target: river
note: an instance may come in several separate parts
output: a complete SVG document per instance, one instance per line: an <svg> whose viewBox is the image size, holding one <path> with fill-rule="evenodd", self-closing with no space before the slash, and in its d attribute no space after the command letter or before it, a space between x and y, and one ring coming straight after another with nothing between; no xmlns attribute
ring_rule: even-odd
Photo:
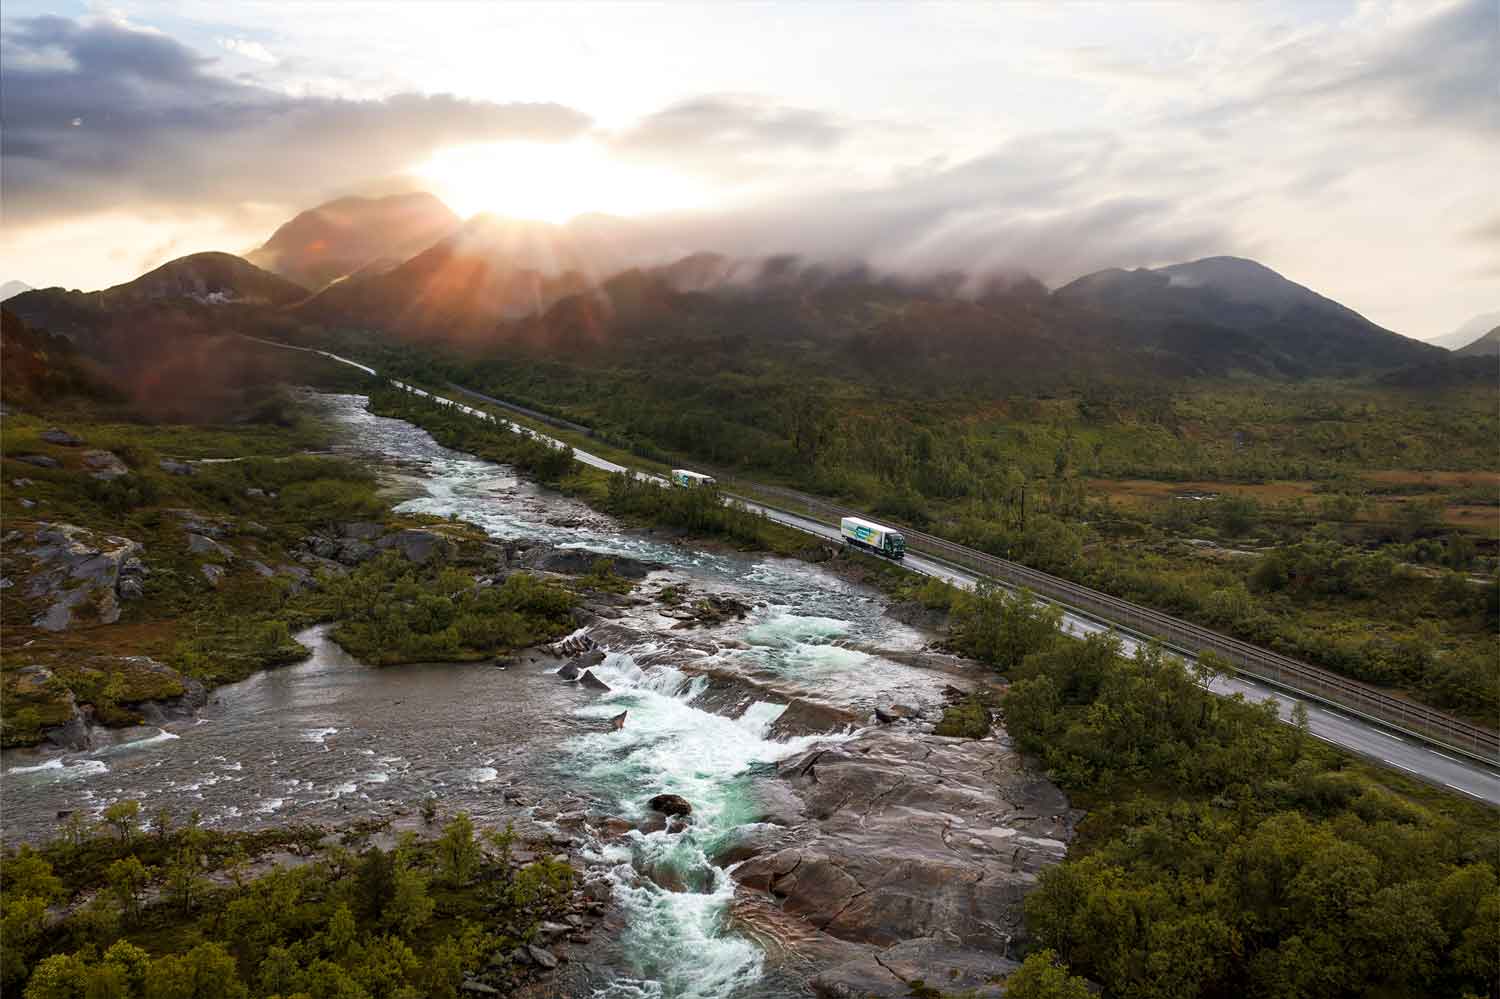
<svg viewBox="0 0 1500 999"><path fill-rule="evenodd" d="M745 620L684 634L650 608L637 609L614 632L642 636L626 644L612 643L598 673L613 689L602 696L561 681L523 656L507 670L486 665L429 665L374 669L353 660L316 628L298 636L313 652L307 661L218 689L197 721L113 734L114 742L89 752L47 757L9 751L2 760L6 839L47 836L59 811L78 809L97 816L112 801L134 797L148 815L163 807L181 818L194 809L213 827L244 828L293 822L333 822L410 811L433 794L446 812L467 809L479 822L508 820L526 803L547 803L549 814L572 807L637 819L657 792L679 793L694 804L694 824L685 833L633 832L623 840L588 845L588 857L610 878L623 929L595 994L602 997L701 997L803 995L802 984L767 972L761 949L737 933L729 917L734 881L706 859L714 844L756 816L757 787L775 762L830 736L772 737L771 727L793 696L868 716L877 703L937 704L945 678L880 654L916 650L925 638L885 615L884 598L818 567L791 560L703 551L627 530L580 504L521 479L510 469L443 448L418 427L369 414L359 396L318 396L318 403L343 431L340 450L386 468L408 498L399 509L466 519L498 539L529 540L660 562L668 567L644 583L647 588L673 583L735 596L754 607ZM709 674L742 678L753 695L731 706L705 697ZM618 732L606 720L628 710L628 723Z"/></svg>

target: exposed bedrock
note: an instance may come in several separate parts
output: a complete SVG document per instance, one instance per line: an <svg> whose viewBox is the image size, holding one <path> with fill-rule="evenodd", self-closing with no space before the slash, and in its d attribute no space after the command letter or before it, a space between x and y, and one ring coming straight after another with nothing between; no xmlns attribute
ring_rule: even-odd
<svg viewBox="0 0 1500 999"><path fill-rule="evenodd" d="M815 988L825 996L907 996L910 982L920 979L949 989L978 988L1014 966L1008 957L1022 933L1022 903L1044 867L1061 861L1079 816L1059 789L1027 766L1004 741L954 739L884 728L783 761L766 786L769 811L791 819L800 807L800 820L733 870L748 896L736 908L737 919L787 960L816 965Z"/></svg>

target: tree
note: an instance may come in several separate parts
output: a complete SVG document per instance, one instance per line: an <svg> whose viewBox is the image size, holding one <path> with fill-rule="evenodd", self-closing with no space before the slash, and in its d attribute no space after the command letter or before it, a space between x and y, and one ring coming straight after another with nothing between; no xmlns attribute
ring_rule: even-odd
<svg viewBox="0 0 1500 999"><path fill-rule="evenodd" d="M478 867L481 856L481 850L475 838L473 824L466 812L460 812L444 826L444 830L436 845L437 853L445 878L449 883L461 886L471 880Z"/></svg>
<svg viewBox="0 0 1500 999"><path fill-rule="evenodd" d="M135 824L140 812L140 805L138 801L133 799L126 799L107 806L103 814L104 820L118 831L122 842L129 842L134 830Z"/></svg>
<svg viewBox="0 0 1500 999"><path fill-rule="evenodd" d="M429 920L435 907L435 903L428 893L428 877L423 871L403 857L398 859L394 873L394 895L384 914L385 921L402 937L407 937Z"/></svg>
<svg viewBox="0 0 1500 999"><path fill-rule="evenodd" d="M1023 749L1034 752L1044 749L1050 737L1062 728L1061 703L1056 684L1049 676L1039 676L1012 684L1005 694L1002 703L1006 729Z"/></svg>
<svg viewBox="0 0 1500 999"><path fill-rule="evenodd" d="M30 976L24 992L24 999L84 999L88 976L87 964L80 955L55 954L41 961Z"/></svg>
<svg viewBox="0 0 1500 999"><path fill-rule="evenodd" d="M190 912L207 884L207 880L200 875L199 852L191 847L185 847L178 850L172 862L167 868L165 887L166 893L180 908L184 914Z"/></svg>
<svg viewBox="0 0 1500 999"><path fill-rule="evenodd" d="M234 958L217 943L204 943L194 947L185 955L164 955L153 960L147 973L144 999L199 999L210 996L226 999L247 999L248 991L238 977Z"/></svg>
<svg viewBox="0 0 1500 999"><path fill-rule="evenodd" d="M1056 953L1048 948L1029 955L1018 969L1007 977L1004 984L1004 991L1007 999L1093 999L1093 995L1085 979L1069 974L1068 967L1059 960Z"/></svg>
<svg viewBox="0 0 1500 999"><path fill-rule="evenodd" d="M46 902L43 898L33 895L11 893L7 887L0 924L0 988L8 990L25 981L32 957L36 954L45 930Z"/></svg>
<svg viewBox="0 0 1500 999"><path fill-rule="evenodd" d="M139 895L150 879L149 871L137 857L131 855L115 861L106 869L106 879L123 913L132 918L137 914L139 906Z"/></svg>
<svg viewBox="0 0 1500 999"><path fill-rule="evenodd" d="M955 603L951 628L955 645L963 652L994 665L1003 672L1016 669L1027 656L1050 648L1060 634L1061 610L1056 605L1040 604L1026 589L1013 594L989 583L981 583L973 592L960 595Z"/></svg>

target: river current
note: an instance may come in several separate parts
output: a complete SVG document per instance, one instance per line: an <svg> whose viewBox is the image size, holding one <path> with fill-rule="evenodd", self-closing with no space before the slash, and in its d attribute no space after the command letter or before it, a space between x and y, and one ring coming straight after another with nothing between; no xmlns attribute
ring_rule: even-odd
<svg viewBox="0 0 1500 999"><path fill-rule="evenodd" d="M319 396L319 403L343 430L341 450L394 471L409 498L400 509L468 520L498 539L528 540L650 560L668 566L660 577L708 592L732 594L755 608L746 619L683 635L649 610L630 624L647 638L609 651L597 673L613 688L602 696L561 681L523 655L506 670L486 664L368 668L343 652L317 627L298 636L313 652L307 661L218 689L197 721L113 734L114 741L90 752L56 755L9 751L0 762L6 841L47 837L61 811L78 809L95 816L116 799L137 798L148 815L163 807L180 818L195 810L213 827L244 828L292 822L330 823L412 810L431 794L448 814L464 808L481 821L503 822L536 801L639 819L650 796L669 791L692 801L695 820L686 832L632 832L625 839L589 847L590 860L607 872L624 929L600 982L589 986L598 997L702 997L803 995L801 984L768 971L758 946L737 932L729 916L734 881L707 859L714 845L756 817L756 789L774 762L826 737L773 738L771 728L792 697L868 715L878 703L936 704L943 679L880 654L919 648L923 636L884 615L884 598L818 567L790 560L696 550L631 531L569 499L522 480L510 469L443 448L418 427L369 414L360 396ZM722 715L705 704L706 673L742 677L765 695ZM607 719L627 710L624 729L614 730Z"/></svg>

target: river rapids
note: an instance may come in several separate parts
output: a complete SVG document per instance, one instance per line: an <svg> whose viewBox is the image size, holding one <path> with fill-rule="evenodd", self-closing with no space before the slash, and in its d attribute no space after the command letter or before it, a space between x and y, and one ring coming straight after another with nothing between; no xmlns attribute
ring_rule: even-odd
<svg viewBox="0 0 1500 999"><path fill-rule="evenodd" d="M527 541L642 559L666 565L643 585L676 583L735 597L754 608L745 619L682 634L650 607L629 610L615 631L638 639L603 643L609 655L595 671L612 689L602 695L557 680L549 666L523 655L507 670L484 664L368 668L340 650L319 626L297 636L312 652L307 661L218 689L197 720L103 735L107 743L90 752L47 756L12 750L2 760L6 840L46 838L60 812L77 809L96 816L114 800L138 798L146 815L164 807L180 817L196 809L215 828L248 828L293 822L335 823L412 811L431 794L448 814L466 808L480 823L509 821L528 809L552 817L570 808L638 820L655 793L678 793L694 805L693 823L684 831L659 830L585 842L584 855L610 881L619 934L600 952L589 990L601 997L806 996L806 982L767 966L765 951L731 919L735 882L709 856L758 817L757 802L778 761L850 735L778 737L772 728L792 698L848 712L863 725L877 704L937 705L946 678L882 655L919 650L925 637L885 615L883 597L815 566L790 560L705 551L624 529L591 509L521 479L510 469L443 448L418 427L369 414L361 396L318 396L319 404L343 430L341 450L387 469L409 498L400 509L471 521L497 539ZM733 705L707 694L711 678L742 678L748 694ZM629 722L616 731L606 721L623 710Z"/></svg>

